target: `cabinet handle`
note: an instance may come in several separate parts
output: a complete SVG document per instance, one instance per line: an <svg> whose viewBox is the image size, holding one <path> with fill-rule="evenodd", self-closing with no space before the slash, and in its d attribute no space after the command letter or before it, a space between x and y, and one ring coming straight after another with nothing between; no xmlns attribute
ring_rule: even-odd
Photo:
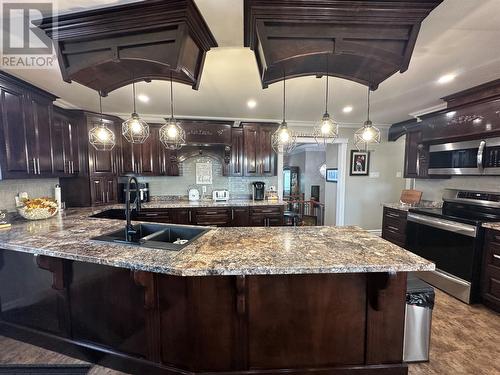
<svg viewBox="0 0 500 375"><path fill-rule="evenodd" d="M389 217L396 218L400 218L400 216L396 214L388 213L386 213L386 216Z"/></svg>
<svg viewBox="0 0 500 375"><path fill-rule="evenodd" d="M40 166L40 160L41 159L37 158L37 162L38 174L41 175Z"/></svg>
<svg viewBox="0 0 500 375"><path fill-rule="evenodd" d="M105 203L105 194L103 190L102 193L102 202Z"/></svg>
<svg viewBox="0 0 500 375"><path fill-rule="evenodd" d="M399 232L399 228L392 226L388 225L390 226L387 226L387 228L397 232Z"/></svg>
<svg viewBox="0 0 500 375"><path fill-rule="evenodd" d="M71 173L74 174L74 163L75 162L71 161Z"/></svg>
<svg viewBox="0 0 500 375"><path fill-rule="evenodd" d="M234 222L234 209L231 209L231 218Z"/></svg>
<svg viewBox="0 0 500 375"><path fill-rule="evenodd" d="M191 222L192 218L192 214L190 209L188 212L188 221Z"/></svg>
<svg viewBox="0 0 500 375"><path fill-rule="evenodd" d="M106 201L108 204L110 200L109 199L109 192L106 192Z"/></svg>
<svg viewBox="0 0 500 375"><path fill-rule="evenodd" d="M494 254L493 253L493 257L497 259L500 259L500 255Z"/></svg>

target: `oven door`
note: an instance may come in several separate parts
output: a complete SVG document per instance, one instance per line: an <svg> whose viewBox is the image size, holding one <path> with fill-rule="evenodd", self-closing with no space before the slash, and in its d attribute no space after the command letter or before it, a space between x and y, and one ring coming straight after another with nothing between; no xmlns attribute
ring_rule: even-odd
<svg viewBox="0 0 500 375"><path fill-rule="evenodd" d="M471 284L474 279L476 256L475 252L477 232L476 226L451 221L410 212L408 215L407 242L409 250L422 257L434 262L436 266L436 272L418 275L431 284L449 293L465 302L469 303L471 295Z"/></svg>

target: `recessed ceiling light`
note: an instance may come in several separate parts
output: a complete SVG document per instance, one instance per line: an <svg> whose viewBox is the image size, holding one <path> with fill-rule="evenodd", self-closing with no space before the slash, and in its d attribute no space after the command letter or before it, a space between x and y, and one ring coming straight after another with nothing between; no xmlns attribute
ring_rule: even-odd
<svg viewBox="0 0 500 375"><path fill-rule="evenodd" d="M442 76L436 81L440 84L445 84L450 82L454 80L456 76L455 74L447 74Z"/></svg>
<svg viewBox="0 0 500 375"><path fill-rule="evenodd" d="M147 95L143 94L139 94L137 97L138 100L145 103L149 102L150 98Z"/></svg>
<svg viewBox="0 0 500 375"><path fill-rule="evenodd" d="M257 106L257 102L255 100L251 99L247 101L247 104L248 108L252 108L251 109L256 107Z"/></svg>
<svg viewBox="0 0 500 375"><path fill-rule="evenodd" d="M353 108L352 106L346 106L343 108L343 112L345 113L349 113L352 112Z"/></svg>

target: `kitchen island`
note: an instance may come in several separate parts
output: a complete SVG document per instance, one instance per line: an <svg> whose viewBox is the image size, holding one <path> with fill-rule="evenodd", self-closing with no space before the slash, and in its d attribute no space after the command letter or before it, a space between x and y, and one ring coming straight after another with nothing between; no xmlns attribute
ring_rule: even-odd
<svg viewBox="0 0 500 375"><path fill-rule="evenodd" d="M123 371L142 374L233 373L269 374L286 371L296 374L319 372L327 374L405 374L407 369L402 360L406 272L433 270L435 265L357 227L215 228L177 252L94 241L90 238L124 227L121 220L90 218L91 209L68 210L52 219L38 222L15 222L10 230L0 232L0 294L1 303L0 333Z"/></svg>

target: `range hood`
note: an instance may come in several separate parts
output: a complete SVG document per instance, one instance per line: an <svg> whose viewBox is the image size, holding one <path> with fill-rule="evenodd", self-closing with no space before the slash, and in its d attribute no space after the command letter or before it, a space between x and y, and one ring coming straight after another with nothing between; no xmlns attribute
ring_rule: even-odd
<svg viewBox="0 0 500 375"><path fill-rule="evenodd" d="M151 0L45 18L38 25L54 42L63 79L67 82L75 81L83 85L99 91L104 96L116 89L136 81L157 79L168 80L171 74L174 81L190 85L194 90L199 87L206 52L217 45L216 41L200 13L193 0Z"/></svg>

